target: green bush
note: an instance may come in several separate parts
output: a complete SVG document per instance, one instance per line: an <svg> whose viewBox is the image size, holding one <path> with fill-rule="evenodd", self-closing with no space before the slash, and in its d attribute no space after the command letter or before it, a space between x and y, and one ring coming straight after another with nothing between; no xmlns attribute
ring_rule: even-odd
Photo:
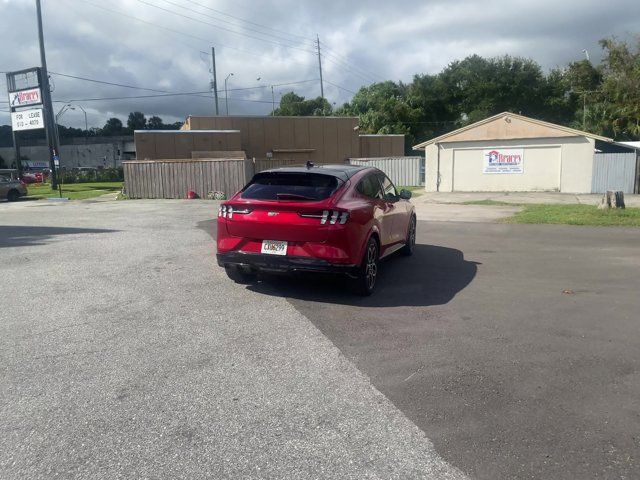
<svg viewBox="0 0 640 480"><path fill-rule="evenodd" d="M123 169L121 168L109 168L97 170L88 170L84 171L72 170L62 170L58 171L58 180L64 184L66 184L100 182L115 182L124 180L123 173Z"/></svg>

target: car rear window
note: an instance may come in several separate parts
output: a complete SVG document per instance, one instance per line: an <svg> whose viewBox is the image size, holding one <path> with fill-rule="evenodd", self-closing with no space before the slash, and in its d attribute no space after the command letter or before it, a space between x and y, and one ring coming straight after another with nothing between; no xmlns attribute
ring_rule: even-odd
<svg viewBox="0 0 640 480"><path fill-rule="evenodd" d="M338 189L341 183L337 178L328 175L309 173L266 172L255 175L250 183L241 194L242 199L297 201L315 201L327 199Z"/></svg>

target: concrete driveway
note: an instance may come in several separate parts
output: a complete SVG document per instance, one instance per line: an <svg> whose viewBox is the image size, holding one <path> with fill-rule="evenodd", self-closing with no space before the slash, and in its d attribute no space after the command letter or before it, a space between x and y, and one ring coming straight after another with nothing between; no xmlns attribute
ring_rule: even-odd
<svg viewBox="0 0 640 480"><path fill-rule="evenodd" d="M37 202L5 204L0 215L0 275L4 278L0 316L0 409L3 446L0 450L0 478L132 478L464 478L640 478L640 416L636 401L640 396L639 260L638 229L622 229L421 221L415 257L394 257L382 264L379 290L370 298L354 297L332 279L275 277L247 287L231 283L214 263L215 203L178 201L130 201L49 205Z"/></svg>

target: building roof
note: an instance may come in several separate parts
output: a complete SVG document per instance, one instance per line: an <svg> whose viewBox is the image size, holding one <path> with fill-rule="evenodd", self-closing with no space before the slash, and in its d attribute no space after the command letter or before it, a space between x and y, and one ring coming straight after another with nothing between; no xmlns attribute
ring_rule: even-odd
<svg viewBox="0 0 640 480"><path fill-rule="evenodd" d="M531 135L509 136L502 136L498 133L493 135L489 134L484 140L496 140L508 138L562 137L582 136L606 142L613 142L611 138L604 137L597 135L544 121L509 112L503 112L432 139L413 146L413 150L424 150L427 146L445 141L469 141L482 140L474 137L468 133L472 130L485 126L489 127L492 122L496 123L500 120L504 120L510 123L514 120L521 126L526 125L531 131ZM496 131L499 129L493 129L487 128L487 133L490 130Z"/></svg>
<svg viewBox="0 0 640 480"><path fill-rule="evenodd" d="M640 141L623 141L621 142L617 142L617 144L621 145L635 149L640 150Z"/></svg>

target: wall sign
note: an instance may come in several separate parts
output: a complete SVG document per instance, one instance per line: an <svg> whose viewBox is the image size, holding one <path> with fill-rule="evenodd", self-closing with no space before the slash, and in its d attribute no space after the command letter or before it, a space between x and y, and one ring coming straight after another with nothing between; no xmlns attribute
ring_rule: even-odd
<svg viewBox="0 0 640 480"><path fill-rule="evenodd" d="M523 166L523 155L524 149L520 148L515 149L495 148L493 149L484 149L483 174L520 174L524 173Z"/></svg>
<svg viewBox="0 0 640 480"><path fill-rule="evenodd" d="M36 129L45 128L43 110L41 107L36 109L23 110L11 113L12 127L14 131L18 131Z"/></svg>
<svg viewBox="0 0 640 480"><path fill-rule="evenodd" d="M32 89L18 91L9 93L9 103L11 108L26 106L30 105L41 104L42 100L40 88L30 88Z"/></svg>

